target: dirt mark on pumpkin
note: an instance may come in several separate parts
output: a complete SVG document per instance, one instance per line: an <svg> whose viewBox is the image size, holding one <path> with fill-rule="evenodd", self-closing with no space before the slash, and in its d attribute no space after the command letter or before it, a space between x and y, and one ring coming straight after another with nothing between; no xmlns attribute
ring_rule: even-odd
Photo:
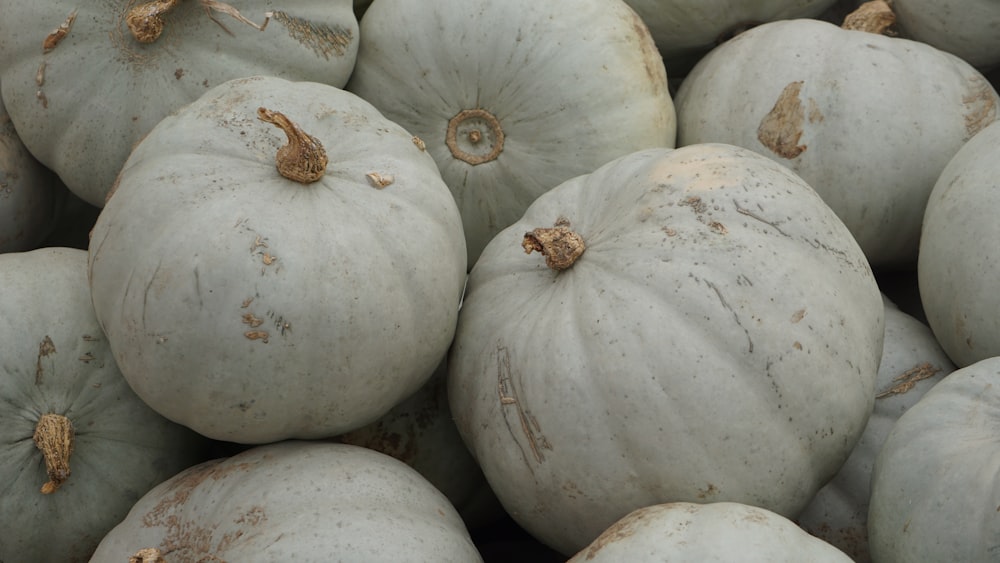
<svg viewBox="0 0 1000 563"><path fill-rule="evenodd" d="M988 81L981 77L977 76L969 79L969 90L962 100L966 110L964 115L967 139L971 138L982 129L997 119L997 110L994 90Z"/></svg>
<svg viewBox="0 0 1000 563"><path fill-rule="evenodd" d="M345 27L337 25L316 24L307 20L293 16L281 11L273 11L272 18L277 22L284 26L291 37L328 61L331 56L343 56L346 52L353 39L353 34L351 30Z"/></svg>
<svg viewBox="0 0 1000 563"><path fill-rule="evenodd" d="M601 550L606 546L626 539L634 535L647 515L647 511L643 510L637 510L627 515L616 522L609 527L594 540L587 549L585 558L588 560L594 559Z"/></svg>
<svg viewBox="0 0 1000 563"><path fill-rule="evenodd" d="M36 362L35 385L39 385L43 382L44 372L43 359L57 352L51 337L46 335L39 344L39 348Z"/></svg>
<svg viewBox="0 0 1000 563"><path fill-rule="evenodd" d="M497 389L504 421L508 429L520 449L529 471L534 472L527 454L519 439L514 427L520 427L521 433L527 438L527 445L535 462L540 463L545 460L544 450L552 450L552 446L541 432L541 429L536 419L524 405L512 376L509 350L501 343L497 344ZM515 417L513 423L508 413L513 411Z"/></svg>
<svg viewBox="0 0 1000 563"><path fill-rule="evenodd" d="M807 149L806 145L798 143L803 133L803 125L805 121L805 110L799 95L804 82L797 81L789 84L782 91L770 112L763 118L758 128L757 135L760 142L774 153L783 158L792 159L798 156ZM818 109L814 107L810 111L812 119L812 114L818 114Z"/></svg>

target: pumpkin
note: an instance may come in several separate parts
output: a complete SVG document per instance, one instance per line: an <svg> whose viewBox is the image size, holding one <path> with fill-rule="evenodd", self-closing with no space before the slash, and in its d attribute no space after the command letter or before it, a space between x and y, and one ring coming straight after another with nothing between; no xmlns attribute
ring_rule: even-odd
<svg viewBox="0 0 1000 563"><path fill-rule="evenodd" d="M1000 491L997 487L1000 455L997 445L997 430L1000 425L1000 357L992 357L956 370L936 384L895 423L878 455L872 476L868 528L872 559L880 563L950 561L995 561L997 547L1000 543Z"/></svg>
<svg viewBox="0 0 1000 563"><path fill-rule="evenodd" d="M351 0L274 2L270 0L240 1L237 8L220 0L144 0L85 2L50 0L29 3L3 0L0 33L5 45L0 51L0 92L25 145L38 160L57 173L70 190L92 205L101 206L132 147L162 118L225 80L264 73L293 80L310 80L343 86L354 66L357 48L357 24Z"/></svg>
<svg viewBox="0 0 1000 563"><path fill-rule="evenodd" d="M871 561L867 542L867 522L872 470L877 455L896 421L928 391L955 368L926 325L898 308L892 301L885 299L885 333L882 358L878 369L874 410L858 443L835 477L820 490L796 520L806 531L832 544L851 556L858 563Z"/></svg>
<svg viewBox="0 0 1000 563"><path fill-rule="evenodd" d="M741 0L716 0L708 2L704 0L624 0L631 6L647 25L663 57L669 74L685 75L697 61L718 44L745 30L769 21L818 16L834 5L837 0L772 0L749 2Z"/></svg>
<svg viewBox="0 0 1000 563"><path fill-rule="evenodd" d="M801 19L767 23L746 31L708 53L686 77L675 98L678 114L678 145L720 141L749 148L787 166L806 180L844 221L875 268L901 267L916 261L924 206L939 174L956 151L979 130L995 120L999 97L981 73L959 58L919 42L840 27L824 21Z"/></svg>
<svg viewBox="0 0 1000 563"><path fill-rule="evenodd" d="M892 6L897 18L900 33L909 38L926 43L954 54L978 68L988 69L1000 64L1000 36L995 32L1000 25L1000 5L990 0L967 0L960 3L955 3L939 0L893 0Z"/></svg>
<svg viewBox="0 0 1000 563"><path fill-rule="evenodd" d="M326 84L288 81L275 77L253 77L225 82L156 126L132 153L94 227L90 247L90 280L95 309L123 374L139 395L161 414L214 439L250 444L286 439L331 437L375 421L427 381L451 344L466 273L466 256L460 214L432 159L414 143L414 137L353 94Z"/></svg>
<svg viewBox="0 0 1000 563"><path fill-rule="evenodd" d="M448 406L447 391L447 363L442 362L428 381L414 394L400 403L375 422L336 437L339 442L366 447L392 456L410 465L447 496L470 529L488 526L498 521L504 514L495 496L487 484L480 468L472 457L459 435Z"/></svg>
<svg viewBox="0 0 1000 563"><path fill-rule="evenodd" d="M742 501L793 518L845 460L859 438L872 408L884 328L880 293L867 260L843 224L807 184L780 164L743 148L717 144L637 151L540 195L520 220L494 237L471 272L449 361L449 402L459 430L505 509L530 533L567 556L577 552L618 519L636 508L666 502Z"/></svg>
<svg viewBox="0 0 1000 563"><path fill-rule="evenodd" d="M1000 192L997 181L998 144L1000 140L1000 126L991 125L967 143L954 157L940 175L930 196L924 218L917 268L920 295L928 322L941 346L956 365L962 367L1000 354L1000 297L993 282L1000 274L1000 265L992 258L1000 232L993 213L1000 207Z"/></svg>
<svg viewBox="0 0 1000 563"><path fill-rule="evenodd" d="M58 197L62 187L55 175L39 163L24 146L0 99L0 253L23 251L38 247L53 226Z"/></svg>
<svg viewBox="0 0 1000 563"><path fill-rule="evenodd" d="M0 486L0 561L86 562L101 539L150 488L204 458L205 442L192 432L161 417L139 399L121 376L95 317L87 286L87 259L85 250L46 246L32 251L0 254L0 355L4 359L0 367Z"/></svg>
<svg viewBox="0 0 1000 563"><path fill-rule="evenodd" d="M567 179L590 171L614 158L642 148L674 146L675 116L662 61L645 25L622 0L562 0L539 2L532 0L380 0L371 4L362 19L357 64L346 88L375 105L386 116L421 138L462 210L470 268L491 238L522 215L525 208L539 195Z"/></svg>
<svg viewBox="0 0 1000 563"><path fill-rule="evenodd" d="M568 563L613 563L626 561L640 563L667 561L679 563L729 563L735 561L769 563L797 563L803 561L837 563L851 563L851 559L834 547L806 533L789 520L775 513L758 507L732 502L720 502L705 504L679 502L639 508L618 520L589 545L570 559Z"/></svg>
<svg viewBox="0 0 1000 563"><path fill-rule="evenodd" d="M141 553L162 558L150 560L175 563L191 561L265 561L418 562L435 561L460 563L481 561L460 517L445 496L405 463L373 450L352 445L292 440L254 447L233 456L205 462L176 475L144 495L121 522L103 538L90 562L95 563L120 563Z"/></svg>

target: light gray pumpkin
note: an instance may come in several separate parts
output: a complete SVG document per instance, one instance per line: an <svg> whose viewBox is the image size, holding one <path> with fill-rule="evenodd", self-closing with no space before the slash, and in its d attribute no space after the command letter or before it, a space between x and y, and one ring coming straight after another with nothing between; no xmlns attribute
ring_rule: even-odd
<svg viewBox="0 0 1000 563"><path fill-rule="evenodd" d="M205 459L205 441L191 431L158 415L138 398L120 374L93 311L87 286L87 259L85 250L49 247L29 251L0 254L0 405L0 536L0 561L27 561L86 562L101 539L149 489L178 472Z"/></svg>
<svg viewBox="0 0 1000 563"><path fill-rule="evenodd" d="M919 42L840 27L827 22L801 19L772 22L753 28L724 43L703 58L682 83L675 98L678 115L678 145L720 141L746 147L786 165L809 183L848 226L874 267L895 267L916 261L922 218L930 191L947 162L968 139L995 120L1000 98L982 74L960 58Z"/></svg>
<svg viewBox="0 0 1000 563"><path fill-rule="evenodd" d="M123 373L138 394L157 411L214 439L261 444L287 438L331 437L374 421L426 383L451 344L466 272L466 253L458 208L431 158L414 144L412 136L355 95L328 85L254 76L224 83L161 123L136 147L120 176L117 187L94 226L90 249L91 286L95 309ZM260 119L288 120L289 145L281 131ZM287 178L325 171L309 183ZM301 170L285 170L287 162L306 166Z"/></svg>
<svg viewBox="0 0 1000 563"><path fill-rule="evenodd" d="M642 148L674 146L675 115L662 60L645 25L624 2L603 0L378 0L369 7L361 21L361 42L356 66L347 88L372 103L388 117L419 137L435 160L460 207L467 238L470 269L491 237L515 221L537 196L565 180L589 172L612 159Z"/></svg>
<svg viewBox="0 0 1000 563"><path fill-rule="evenodd" d="M115 528L103 538L90 563L123 563L139 552L156 550L161 562L339 561L344 563L411 562L473 563L482 561L460 517L445 496L409 466L390 456L362 447L321 442L286 441L252 448L233 456L203 463L178 474L143 496Z"/></svg>
<svg viewBox="0 0 1000 563"><path fill-rule="evenodd" d="M859 438L872 409L876 373L882 348L883 309L876 281L860 249L841 221L809 186L783 166L746 149L717 143L675 149L652 149L633 153L559 186L537 199L520 220L493 239L471 273L449 362L449 401L459 429L505 509L532 535L566 555L576 553L620 517L637 508L664 502L743 501L793 518L842 465ZM524 254L541 246L546 257Z"/></svg>
<svg viewBox="0 0 1000 563"><path fill-rule="evenodd" d="M872 477L868 527L872 560L881 563L924 563L948 561L996 562L1000 536L1000 448L996 437L1000 434L1000 357L992 357L956 370L935 385L896 422L877 457Z"/></svg>
<svg viewBox="0 0 1000 563"><path fill-rule="evenodd" d="M101 0L82 3L69 0L3 1L0 35L5 41L0 53L0 92L25 145L38 160L57 173L70 190L92 205L101 206L132 147L163 117L228 79L261 74L344 86L353 68L357 52L358 28L351 0L243 0L229 4L219 0ZM163 25L158 36L153 25L159 21Z"/></svg>
<svg viewBox="0 0 1000 563"><path fill-rule="evenodd" d="M877 378L874 410L858 443L835 477L820 490L796 520L805 530L839 548L859 563L871 562L868 546L867 525L871 476L876 457L896 421L928 391L955 368L925 324L901 310L891 301L885 299L885 338Z"/></svg>
<svg viewBox="0 0 1000 563"><path fill-rule="evenodd" d="M703 504L679 502L639 508L630 513L608 528L589 545L570 559L568 563L650 563L668 561L672 563L731 563L737 561L745 563L799 563L805 561L812 563L851 563L851 558L832 546L808 534L786 518L768 510L740 503L722 502Z"/></svg>
<svg viewBox="0 0 1000 563"><path fill-rule="evenodd" d="M1000 228L994 215L1000 207L1000 169L1000 125L995 124L988 127L962 147L942 172L931 193L924 218L917 269L920 294L928 323L942 347L956 365L965 366L984 359L1000 355L1000 294L995 281L1000 278L1000 262L996 258L997 241L1000 237Z"/></svg>
<svg viewBox="0 0 1000 563"><path fill-rule="evenodd" d="M53 226L59 191L63 189L57 177L34 158L23 144L3 104L0 99L0 253L31 250L39 246Z"/></svg>

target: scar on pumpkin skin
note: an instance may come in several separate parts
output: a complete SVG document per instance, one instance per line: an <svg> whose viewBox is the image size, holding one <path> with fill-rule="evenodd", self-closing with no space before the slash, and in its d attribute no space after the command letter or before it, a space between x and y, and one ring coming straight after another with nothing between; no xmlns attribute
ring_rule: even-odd
<svg viewBox="0 0 1000 563"><path fill-rule="evenodd" d="M782 158L792 159L798 156L807 149L806 145L798 143L803 133L803 124L805 120L805 113L802 102L799 96L804 81L796 81L787 85L782 91L770 112L760 122L757 133L758 140L766 147Z"/></svg>
<svg viewBox="0 0 1000 563"><path fill-rule="evenodd" d="M49 34L43 41L43 53L47 53L51 51L68 35L77 16L77 11L75 8L67 17L64 22Z"/></svg>

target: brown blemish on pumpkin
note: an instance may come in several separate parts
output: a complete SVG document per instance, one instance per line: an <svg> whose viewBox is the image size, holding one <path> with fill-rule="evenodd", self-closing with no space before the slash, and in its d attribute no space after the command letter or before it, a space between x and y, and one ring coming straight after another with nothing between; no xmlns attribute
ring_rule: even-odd
<svg viewBox="0 0 1000 563"><path fill-rule="evenodd" d="M570 268L586 249L585 243L582 237L570 228L570 222L564 218L559 218L551 228L537 228L525 234L521 244L527 255L534 251L541 252L545 259L547 266L553 270L560 271Z"/></svg>
<svg viewBox="0 0 1000 563"><path fill-rule="evenodd" d="M805 317L806 313L806 309L803 308L794 312L790 320L794 324L798 323Z"/></svg>
<svg viewBox="0 0 1000 563"><path fill-rule="evenodd" d="M793 159L806 150L807 146L798 144L803 132L802 128L805 118L805 112L799 96L804 81L796 81L787 85L779 96L773 107L760 123L757 133L758 140L766 147L782 158Z"/></svg>
<svg viewBox="0 0 1000 563"><path fill-rule="evenodd" d="M809 110L808 119L810 123L818 123L824 121L824 116L821 111L818 104L814 98L809 98L808 101Z"/></svg>
<svg viewBox="0 0 1000 563"><path fill-rule="evenodd" d="M94 355L90 352L87 352L82 355L78 357L78 360L84 363L90 363L90 362L95 360L96 359Z"/></svg>
<svg viewBox="0 0 1000 563"><path fill-rule="evenodd" d="M77 16L77 11L75 8L58 27L46 36L42 43L43 53L47 53L51 51L68 35Z"/></svg>
<svg viewBox="0 0 1000 563"><path fill-rule="evenodd" d="M217 525L204 526L197 521L184 519L181 510L202 483L209 480L219 481L234 473L252 471L256 463L233 463L225 459L215 459L189 469L167 482L166 488L157 504L141 518L141 525L146 528L163 528L163 533L158 550L177 561L218 562L224 561L211 552L217 553L228 547L238 538L254 532L252 528L267 520L262 507L254 506L233 521L248 527L231 534L226 534L216 542L214 536Z"/></svg>
<svg viewBox="0 0 1000 563"><path fill-rule="evenodd" d="M704 489L698 489L697 496L698 498L703 500L711 496L714 496L718 494L719 490L717 486L709 482Z"/></svg>
<svg viewBox="0 0 1000 563"><path fill-rule="evenodd" d="M506 347L498 343L497 350L497 390L505 424L508 430L521 450L522 456L529 470L533 474L533 469L510 420L507 414L512 408L515 412L517 421L522 434L526 437L532 456L536 463L544 462L545 456L543 450L551 450L552 446L541 432L540 426L529 410L525 408L513 379L511 370L510 353Z"/></svg>
<svg viewBox="0 0 1000 563"><path fill-rule="evenodd" d="M327 60L333 55L342 56L347 52L347 48L353 40L353 34L351 30L342 26L332 26L325 24L316 24L307 20L293 16L281 11L274 11L270 16L286 28L290 36L304 46L310 48L313 52Z"/></svg>
<svg viewBox="0 0 1000 563"><path fill-rule="evenodd" d="M36 98L40 103L42 105L43 109L47 109L48 105L48 101L47 97L43 91L39 90L36 93Z"/></svg>
<svg viewBox="0 0 1000 563"><path fill-rule="evenodd" d="M426 151L426 143L420 138L416 136L412 136L412 141L417 148L421 151Z"/></svg>
<svg viewBox="0 0 1000 563"><path fill-rule="evenodd" d="M962 102L966 110L964 115L966 134L966 140L972 137L982 129L996 120L997 114L995 91L988 81L980 76L974 76L968 80L968 93L963 97Z"/></svg>
<svg viewBox="0 0 1000 563"><path fill-rule="evenodd" d="M505 136L499 120L490 112L481 108L463 110L450 119L446 131L446 144L455 158L474 166L495 160L503 150Z"/></svg>
<svg viewBox="0 0 1000 563"><path fill-rule="evenodd" d="M174 74L175 79L179 80L183 77L184 73L185 72L183 68L179 68L175 69Z"/></svg>
<svg viewBox="0 0 1000 563"><path fill-rule="evenodd" d="M792 346L797 350L801 351L803 348L802 344L798 341L794 341Z"/></svg>
<svg viewBox="0 0 1000 563"><path fill-rule="evenodd" d="M35 385L39 385L42 383L44 375L44 369L42 360L52 354L56 353L56 349L54 343L48 335L46 335L39 344L38 354L36 360Z"/></svg>
<svg viewBox="0 0 1000 563"><path fill-rule="evenodd" d="M36 72L35 79L36 85L39 87L43 86L45 81L45 72L47 65L47 63L43 61L39 66Z"/></svg>
<svg viewBox="0 0 1000 563"><path fill-rule="evenodd" d="M252 313L249 312L242 315L242 322L252 328L256 328L262 325L264 321Z"/></svg>
<svg viewBox="0 0 1000 563"><path fill-rule="evenodd" d="M286 116L279 112L260 107L257 111L258 119L276 126L286 134L287 143L279 148L276 157L276 166L280 174L284 177L297 182L305 184L317 181L323 177L328 162L326 152L321 142L315 137L308 134Z"/></svg>
<svg viewBox="0 0 1000 563"><path fill-rule="evenodd" d="M256 330L243 332L245 337L250 340L260 340L265 344L269 342L269 333L266 331Z"/></svg>
<svg viewBox="0 0 1000 563"><path fill-rule="evenodd" d="M889 36L897 36L894 26L896 17L889 3L884 0L871 0L863 3L856 9L847 15L841 25L841 29L859 31Z"/></svg>
<svg viewBox="0 0 1000 563"><path fill-rule="evenodd" d="M936 367L929 363L925 362L907 370L901 374L893 378L893 382L892 386L876 394L876 399L881 399L895 395L903 394L911 390L918 382L932 377L941 371L941 368Z"/></svg>
<svg viewBox="0 0 1000 563"><path fill-rule="evenodd" d="M248 297L241 303L241 307L239 307L244 309L249 307L249 305L253 302L254 298L255 297Z"/></svg>
<svg viewBox="0 0 1000 563"><path fill-rule="evenodd" d="M74 431L72 422L66 416L50 413L42 415L37 422L33 437L33 441L43 456L49 481L44 484L40 490L42 494L50 494L55 492L71 475L69 460L74 448Z"/></svg>
<svg viewBox="0 0 1000 563"><path fill-rule="evenodd" d="M588 546L585 557L586 560L593 560L601 550L608 545L628 538L635 534L641 522L646 516L646 510L637 510L630 513L617 521L609 527L602 533Z"/></svg>

